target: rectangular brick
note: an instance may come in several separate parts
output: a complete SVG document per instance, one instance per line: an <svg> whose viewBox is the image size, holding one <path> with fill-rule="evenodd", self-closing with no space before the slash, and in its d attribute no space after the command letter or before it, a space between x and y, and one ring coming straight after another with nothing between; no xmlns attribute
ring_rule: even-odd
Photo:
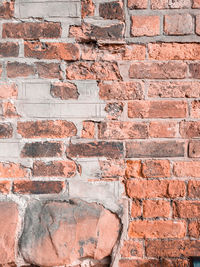
<svg viewBox="0 0 200 267"><path fill-rule="evenodd" d="M198 140L194 140L196 141L190 141L189 144L189 157L193 158L197 158L200 157L200 141Z"/></svg>
<svg viewBox="0 0 200 267"><path fill-rule="evenodd" d="M144 62L146 63L140 62L136 62L130 65L129 74L130 78L137 79L179 79L186 78L187 74L187 67L186 63L182 62Z"/></svg>
<svg viewBox="0 0 200 267"><path fill-rule="evenodd" d="M123 245L120 251L120 253L123 258L126 258L141 257L142 259L144 251L142 243L143 242L131 240L125 240L123 243Z"/></svg>
<svg viewBox="0 0 200 267"><path fill-rule="evenodd" d="M170 217L171 209L170 203L169 201L161 200L144 200L143 203L143 217L146 218L154 218L161 217L168 218Z"/></svg>
<svg viewBox="0 0 200 267"><path fill-rule="evenodd" d="M131 29L131 35L134 36L155 36L160 34L160 17L158 16L140 16L136 15L138 16L132 16L131 18L132 22Z"/></svg>
<svg viewBox="0 0 200 267"><path fill-rule="evenodd" d="M172 0L174 1L170 0L151 0L151 8L154 9L173 9L190 8L191 6L191 1L189 0Z"/></svg>
<svg viewBox="0 0 200 267"><path fill-rule="evenodd" d="M128 117L131 118L185 118L187 114L187 111L188 107L186 102L182 101L166 101L168 100L162 101L156 101L136 100L128 103Z"/></svg>
<svg viewBox="0 0 200 267"><path fill-rule="evenodd" d="M82 158L83 157L100 157L115 158L119 158L123 156L123 143L121 142L112 142L98 141L100 142L80 143L74 144L70 143L70 144L67 148L66 152L68 157L77 157L77 156Z"/></svg>
<svg viewBox="0 0 200 267"><path fill-rule="evenodd" d="M99 160L99 164L101 173L101 177L104 178L119 178L124 177L125 173L125 161L120 159L118 160Z"/></svg>
<svg viewBox="0 0 200 267"><path fill-rule="evenodd" d="M143 162L142 167L142 173L143 177L148 178L155 178L170 177L170 162L167 160L147 160Z"/></svg>
<svg viewBox="0 0 200 267"><path fill-rule="evenodd" d="M40 62L36 62L35 65L39 78L56 79L62 79L62 73L61 68L59 63L52 63Z"/></svg>
<svg viewBox="0 0 200 267"><path fill-rule="evenodd" d="M128 0L128 8L132 10L133 8L133 10L136 9L146 9L148 6L148 0Z"/></svg>
<svg viewBox="0 0 200 267"><path fill-rule="evenodd" d="M19 45L16 43L12 42L8 42L2 43L1 41L0 46L0 58L3 57L18 57L19 53Z"/></svg>
<svg viewBox="0 0 200 267"><path fill-rule="evenodd" d="M154 122L150 122L149 127L149 135L150 137L159 138L172 138L176 137L178 130L178 123L174 122L168 122L152 121Z"/></svg>
<svg viewBox="0 0 200 267"><path fill-rule="evenodd" d="M30 176L30 170L22 165L20 164L14 163L8 162L10 163L4 162L0 162L0 178L25 178Z"/></svg>
<svg viewBox="0 0 200 267"><path fill-rule="evenodd" d="M198 220L196 221L190 221L189 224L188 229L190 238L191 237L197 239L199 239L200 235L200 221Z"/></svg>
<svg viewBox="0 0 200 267"><path fill-rule="evenodd" d="M109 122L100 122L102 123L98 124L99 132L98 137L99 135L99 139L108 139L106 140L113 139L117 139L119 140L128 139L147 138L148 136L148 128L146 123L134 122L126 122L113 121Z"/></svg>
<svg viewBox="0 0 200 267"><path fill-rule="evenodd" d="M192 181L192 180L188 182L188 197L191 198L195 198L199 199L200 197L200 181Z"/></svg>
<svg viewBox="0 0 200 267"><path fill-rule="evenodd" d="M127 142L126 145L126 157L131 158L131 157L135 157L139 158L139 157L143 158L154 157L182 157L184 156L185 146L184 142L168 141L146 141L142 142Z"/></svg>
<svg viewBox="0 0 200 267"><path fill-rule="evenodd" d="M192 34L194 30L193 23L193 19L191 15L189 14L176 14L174 15L165 15L164 18L164 30L165 34L170 35L187 35Z"/></svg>
<svg viewBox="0 0 200 267"><path fill-rule="evenodd" d="M7 75L9 78L26 77L31 77L35 75L35 70L33 65L31 64L19 62L8 62L7 65Z"/></svg>
<svg viewBox="0 0 200 267"><path fill-rule="evenodd" d="M189 66L189 72L190 78L199 79L200 79L200 63L198 62L193 62L195 63L190 63Z"/></svg>
<svg viewBox="0 0 200 267"><path fill-rule="evenodd" d="M192 118L196 118L198 119L200 115L200 101L198 100L194 100L193 102L192 100L190 112L190 117Z"/></svg>
<svg viewBox="0 0 200 267"><path fill-rule="evenodd" d="M180 124L180 133L183 138L199 138L200 136L200 121L182 121Z"/></svg>
<svg viewBox="0 0 200 267"><path fill-rule="evenodd" d="M142 164L140 160L127 160L126 163L126 173L125 171L126 178L138 178L143 176L142 171Z"/></svg>
<svg viewBox="0 0 200 267"><path fill-rule="evenodd" d="M124 15L123 2L119 1L114 1L112 2L104 3L100 3L99 8L99 15L105 19L113 19L124 20Z"/></svg>
<svg viewBox="0 0 200 267"><path fill-rule="evenodd" d="M186 201L182 200L184 201L177 201L173 203L173 216L177 218L183 218L187 219L192 218L199 218L200 214L200 201L196 201L184 200Z"/></svg>
<svg viewBox="0 0 200 267"><path fill-rule="evenodd" d="M173 166L174 174L175 176L180 177L192 177L196 178L200 177L200 161L176 161L178 162L174 162L174 168Z"/></svg>

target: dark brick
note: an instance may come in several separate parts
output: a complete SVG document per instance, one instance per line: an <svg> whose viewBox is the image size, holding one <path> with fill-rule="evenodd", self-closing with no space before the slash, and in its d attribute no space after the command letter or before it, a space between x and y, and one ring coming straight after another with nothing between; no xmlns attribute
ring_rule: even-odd
<svg viewBox="0 0 200 267"><path fill-rule="evenodd" d="M6 42L4 43L0 43L0 57L17 57L19 53L19 45L16 43Z"/></svg>
<svg viewBox="0 0 200 267"><path fill-rule="evenodd" d="M0 138L11 138L13 134L13 129L11 124L9 123L0 123Z"/></svg>
<svg viewBox="0 0 200 267"><path fill-rule="evenodd" d="M35 74L34 67L35 66L26 63L14 62L8 62L7 67L7 75L9 78L24 77L33 76Z"/></svg>
<svg viewBox="0 0 200 267"><path fill-rule="evenodd" d="M64 82L58 82L53 84L52 83L50 91L51 95L55 98L59 98L63 100L72 99L78 99L79 94L78 91L77 86L75 84L67 82L63 83Z"/></svg>
<svg viewBox="0 0 200 267"><path fill-rule="evenodd" d="M100 3L99 8L99 12L100 16L104 18L105 19L115 19L122 20L124 19L123 4L121 1L113 1L115 2L104 3Z"/></svg>
<svg viewBox="0 0 200 267"><path fill-rule="evenodd" d="M41 78L58 79L60 79L62 78L62 74L61 70L60 65L59 63L49 63L41 62L37 62L36 65L38 76Z"/></svg>

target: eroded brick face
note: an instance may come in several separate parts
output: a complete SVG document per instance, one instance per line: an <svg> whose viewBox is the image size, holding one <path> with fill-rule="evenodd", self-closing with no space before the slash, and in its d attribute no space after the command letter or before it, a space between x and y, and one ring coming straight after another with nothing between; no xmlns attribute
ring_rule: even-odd
<svg viewBox="0 0 200 267"><path fill-rule="evenodd" d="M0 205L0 267L56 266L131 267L190 267L190 257L200 256L200 75L200 0L58 0L0 0Z"/></svg>

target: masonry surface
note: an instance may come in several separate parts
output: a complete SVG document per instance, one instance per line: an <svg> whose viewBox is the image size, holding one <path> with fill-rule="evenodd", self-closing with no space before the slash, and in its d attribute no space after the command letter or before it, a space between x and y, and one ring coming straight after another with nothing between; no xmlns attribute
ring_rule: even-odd
<svg viewBox="0 0 200 267"><path fill-rule="evenodd" d="M122 1L78 0L0 0L0 267L24 267L33 266L54 267L58 266L93 267L190 267L190 257L200 256L200 73L200 0L126 0Z"/></svg>

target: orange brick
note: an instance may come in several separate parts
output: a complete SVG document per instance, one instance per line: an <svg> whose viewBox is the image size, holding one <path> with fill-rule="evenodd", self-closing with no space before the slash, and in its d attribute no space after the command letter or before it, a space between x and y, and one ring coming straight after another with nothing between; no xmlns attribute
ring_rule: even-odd
<svg viewBox="0 0 200 267"><path fill-rule="evenodd" d="M167 160L146 160L148 161L144 161L144 162L142 165L142 173L144 177L149 178L157 178L166 177L170 177L170 162Z"/></svg>
<svg viewBox="0 0 200 267"><path fill-rule="evenodd" d="M163 200L144 200L143 203L143 217L146 218L150 218L163 217L167 218L170 217L170 212L171 208L170 207L170 202Z"/></svg>
<svg viewBox="0 0 200 267"><path fill-rule="evenodd" d="M83 128L81 134L81 138L92 139L95 137L95 123L92 121L84 121L83 124Z"/></svg>
<svg viewBox="0 0 200 267"><path fill-rule="evenodd" d="M168 122L152 121L154 122L150 122L149 127L149 136L156 138L171 138L176 137L178 125L176 122Z"/></svg>
<svg viewBox="0 0 200 267"><path fill-rule="evenodd" d="M142 177L142 173L141 170L142 172L141 166L142 168L141 161L137 161L129 160L126 163L126 177L129 178L137 178Z"/></svg>
<svg viewBox="0 0 200 267"><path fill-rule="evenodd" d="M174 162L174 175L178 177L192 177L196 178L200 177L200 161L176 161L178 162Z"/></svg>
<svg viewBox="0 0 200 267"><path fill-rule="evenodd" d="M132 16L131 18L132 22L131 31L132 36L155 36L160 34L160 17L158 16Z"/></svg>
<svg viewBox="0 0 200 267"><path fill-rule="evenodd" d="M176 218L183 218L185 219L194 218L198 219L200 215L200 201L196 201L185 200L181 201L175 201L173 204L173 216Z"/></svg>
<svg viewBox="0 0 200 267"><path fill-rule="evenodd" d="M148 6L148 0L128 0L128 5L129 9L146 9Z"/></svg>
<svg viewBox="0 0 200 267"><path fill-rule="evenodd" d="M139 200L133 200L131 204L131 217L135 218L143 216L142 215L142 209L141 204Z"/></svg>
<svg viewBox="0 0 200 267"><path fill-rule="evenodd" d="M192 34L193 32L193 19L191 15L189 14L177 14L173 15L165 15L164 18L164 30L165 34L170 35L185 35Z"/></svg>
<svg viewBox="0 0 200 267"><path fill-rule="evenodd" d="M139 257L143 257L144 250L143 247L142 243L138 241L128 240L126 241L124 241L123 246L120 251L122 257L126 258Z"/></svg>

